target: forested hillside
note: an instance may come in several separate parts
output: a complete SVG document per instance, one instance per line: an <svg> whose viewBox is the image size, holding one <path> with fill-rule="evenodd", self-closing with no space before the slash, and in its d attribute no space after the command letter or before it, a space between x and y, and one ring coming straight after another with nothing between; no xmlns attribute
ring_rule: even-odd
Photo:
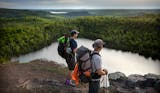
<svg viewBox="0 0 160 93"><path fill-rule="evenodd" d="M118 17L96 16L79 17L73 18L66 18L55 16L47 16L42 14L45 12L39 11L31 11L27 10L25 11L19 10L15 10L13 11L18 11L16 15L18 15L13 17L14 13L12 16L12 10L5 10L6 13L7 11L8 16L4 15L3 16L4 9L0 9L1 14L0 19L0 61L1 63L9 59L14 56L19 56L19 55L28 53L42 48L46 46L47 46L53 42L64 33L69 33L70 30L75 29L79 30L80 32L80 37L82 38L86 38L94 40L98 38L99 38L103 39L106 43L105 47L110 48L138 53L147 57L151 57L155 59L160 59L160 37L159 39L160 33L160 14L149 14L141 16L129 17Z"/></svg>

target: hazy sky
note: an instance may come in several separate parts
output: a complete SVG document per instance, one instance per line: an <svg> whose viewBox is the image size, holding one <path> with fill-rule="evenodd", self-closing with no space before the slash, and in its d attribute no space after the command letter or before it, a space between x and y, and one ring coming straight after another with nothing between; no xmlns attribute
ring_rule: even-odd
<svg viewBox="0 0 160 93"><path fill-rule="evenodd" d="M160 9L160 0L0 0L0 8L10 8L31 9L93 9L97 8L114 9L126 9L130 8L135 9L153 9L157 8Z"/></svg>

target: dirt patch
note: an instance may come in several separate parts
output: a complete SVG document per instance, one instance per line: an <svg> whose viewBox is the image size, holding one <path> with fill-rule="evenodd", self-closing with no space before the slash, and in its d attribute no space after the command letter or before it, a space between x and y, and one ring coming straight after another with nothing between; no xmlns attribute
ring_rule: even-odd
<svg viewBox="0 0 160 93"><path fill-rule="evenodd" d="M87 86L76 87L66 86L64 83L64 82L66 78L68 69L64 66L51 61L44 61L36 60L29 63L17 63L1 64L0 67L0 93L87 93Z"/></svg>

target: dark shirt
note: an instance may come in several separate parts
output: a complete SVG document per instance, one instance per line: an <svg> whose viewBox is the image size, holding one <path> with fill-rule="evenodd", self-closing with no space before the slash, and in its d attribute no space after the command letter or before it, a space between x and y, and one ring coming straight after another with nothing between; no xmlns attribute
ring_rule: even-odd
<svg viewBox="0 0 160 93"><path fill-rule="evenodd" d="M74 39L70 38L70 46L72 50L73 53L73 50L77 48L77 43Z"/></svg>

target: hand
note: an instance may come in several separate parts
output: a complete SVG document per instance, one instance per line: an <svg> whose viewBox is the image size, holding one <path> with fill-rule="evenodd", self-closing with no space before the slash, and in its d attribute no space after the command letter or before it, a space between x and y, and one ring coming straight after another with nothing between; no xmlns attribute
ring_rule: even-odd
<svg viewBox="0 0 160 93"><path fill-rule="evenodd" d="M107 76L108 72L107 69L103 69L103 70L106 74Z"/></svg>

